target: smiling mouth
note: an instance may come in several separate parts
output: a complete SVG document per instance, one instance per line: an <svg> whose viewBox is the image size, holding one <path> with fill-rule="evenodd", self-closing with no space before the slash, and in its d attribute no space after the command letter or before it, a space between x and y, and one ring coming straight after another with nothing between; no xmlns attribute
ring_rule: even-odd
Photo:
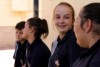
<svg viewBox="0 0 100 67"><path fill-rule="evenodd" d="M65 25L58 25L59 28L65 28L67 26Z"/></svg>

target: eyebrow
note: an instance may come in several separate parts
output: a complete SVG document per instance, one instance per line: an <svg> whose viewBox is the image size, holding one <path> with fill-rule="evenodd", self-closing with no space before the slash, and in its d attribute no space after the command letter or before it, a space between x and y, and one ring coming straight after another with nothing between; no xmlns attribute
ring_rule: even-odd
<svg viewBox="0 0 100 67"><path fill-rule="evenodd" d="M70 14L64 14L67 15L72 15ZM56 14L54 15L58 15L60 14Z"/></svg>

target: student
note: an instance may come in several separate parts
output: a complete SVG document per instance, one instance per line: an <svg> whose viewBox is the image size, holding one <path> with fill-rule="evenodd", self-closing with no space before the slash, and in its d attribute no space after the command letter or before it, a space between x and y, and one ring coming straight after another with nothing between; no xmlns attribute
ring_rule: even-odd
<svg viewBox="0 0 100 67"><path fill-rule="evenodd" d="M74 11L73 7L69 4L65 2L62 2L60 3L55 7L53 15L53 19L55 26L57 29L59 34L57 38L58 39L54 41L52 45L51 51L54 51L50 54L52 54L49 61L49 67L71 67L73 63L77 58L79 56L83 49L81 48L77 45L75 36L73 30L74 16Z"/></svg>
<svg viewBox="0 0 100 67"><path fill-rule="evenodd" d="M17 39L16 43L15 47L16 45L15 50L15 52L13 57L15 60L14 67L22 67L25 63L25 59L26 49L26 45L27 41L24 41L26 40L22 37L23 33L23 32L25 21L20 21L20 22L16 24L15 28L16 32L16 39Z"/></svg>
<svg viewBox="0 0 100 67"><path fill-rule="evenodd" d="M87 5L82 8L76 21L74 24L74 29L77 40L78 45L85 48L89 48L88 50L81 54L81 56L77 59L73 65L73 67L100 67L100 3L91 3Z"/></svg>
<svg viewBox="0 0 100 67"><path fill-rule="evenodd" d="M44 19L42 19L35 17L31 18L30 18L26 21L24 30L22 31L24 32L23 37L28 40L29 43L28 43L26 55L26 67L47 67L48 66L48 62L50 55L50 51L46 45L42 40L41 37L44 38L46 38L47 37L49 32L48 29L47 21Z"/></svg>

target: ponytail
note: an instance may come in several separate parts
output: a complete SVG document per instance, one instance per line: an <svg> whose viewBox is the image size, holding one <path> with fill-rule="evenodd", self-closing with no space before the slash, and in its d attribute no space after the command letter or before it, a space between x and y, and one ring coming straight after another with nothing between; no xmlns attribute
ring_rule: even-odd
<svg viewBox="0 0 100 67"><path fill-rule="evenodd" d="M40 38L42 35L44 39L45 38L47 37L49 32L48 27L47 21L45 19L41 19L37 17L32 17L34 18L30 18L27 20L30 27L33 27L31 26L35 27L35 36L36 38Z"/></svg>
<svg viewBox="0 0 100 67"><path fill-rule="evenodd" d="M47 21L44 19L42 19L41 22L41 31L44 39L45 38L47 37L49 32L48 27Z"/></svg>

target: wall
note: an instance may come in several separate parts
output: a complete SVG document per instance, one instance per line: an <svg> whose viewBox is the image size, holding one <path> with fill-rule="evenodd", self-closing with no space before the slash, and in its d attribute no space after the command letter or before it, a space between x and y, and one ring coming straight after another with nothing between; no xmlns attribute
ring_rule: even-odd
<svg viewBox="0 0 100 67"><path fill-rule="evenodd" d="M48 45L50 49L51 47L52 41L56 39L57 33L57 31L54 27L52 20L54 7L59 3L65 1L63 2L67 2L71 4L74 8L76 13L76 18L81 8L85 5L92 2L100 2L100 0L40 0L40 7L39 5L40 9L39 7L39 13L41 18L46 18L48 22L49 28L50 33L46 41L45 39L44 42L45 40Z"/></svg>
<svg viewBox="0 0 100 67"><path fill-rule="evenodd" d="M22 20L27 20L28 18L33 16L33 0L27 0L27 10L25 11L16 11L12 10L12 0L0 0L0 8L1 6L0 11L0 49L7 47L7 48L10 47L14 47L15 39L16 41L15 36L15 31L14 27L16 24L17 23ZM56 28L55 30L52 20L53 12L54 7L59 3L63 1L70 3L74 8L76 13L76 18L78 14L80 9L85 5L92 2L100 2L100 0L39 0L39 17L47 19L50 33L49 32L49 37L48 35L47 39L44 40L48 47L51 48L51 47L52 42L55 38L56 40L57 34ZM17 0L15 1L19 1L21 0ZM25 1L23 0L22 0L20 1ZM19 5L20 4L16 3L17 4Z"/></svg>
<svg viewBox="0 0 100 67"><path fill-rule="evenodd" d="M15 5L12 5L12 1L15 1L13 0L0 0L0 8L1 6L0 11L0 49L9 48L10 48L14 47L16 38L15 37L15 28L14 28L17 23L22 20L28 20L26 19L33 16L33 0L27 0L27 4L26 2L27 6L28 7L25 6L23 6L27 8L27 10L22 10L24 11L18 10L14 10L11 8ZM15 6L17 6L24 7L22 6L20 6L22 5L16 2ZM24 1L25 0L18 0L20 1ZM14 8L17 9L16 7ZM15 0L17 1L19 1L17 0Z"/></svg>

